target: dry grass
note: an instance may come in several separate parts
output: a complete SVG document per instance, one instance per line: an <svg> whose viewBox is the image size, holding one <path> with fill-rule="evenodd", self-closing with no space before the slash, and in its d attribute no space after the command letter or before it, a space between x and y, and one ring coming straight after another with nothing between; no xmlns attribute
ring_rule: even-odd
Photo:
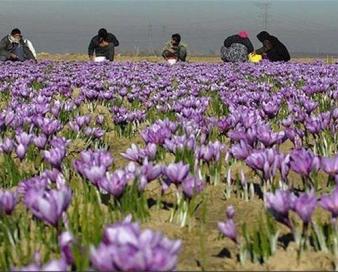
<svg viewBox="0 0 338 272"><path fill-rule="evenodd" d="M89 57L85 54L74 53L58 54L42 53L38 53L38 60L66 61L87 61ZM157 63L158 62L163 62L163 58L159 56L133 56L121 55L119 54L115 56L115 62L125 62L129 61L134 62L148 61ZM197 63L203 62L204 63L222 63L220 57L216 56L189 56L187 59L188 62ZM297 62L310 63L315 61L319 59L325 62L330 64L338 62L338 59L329 56L325 58L313 58L309 57L293 58L292 62Z"/></svg>

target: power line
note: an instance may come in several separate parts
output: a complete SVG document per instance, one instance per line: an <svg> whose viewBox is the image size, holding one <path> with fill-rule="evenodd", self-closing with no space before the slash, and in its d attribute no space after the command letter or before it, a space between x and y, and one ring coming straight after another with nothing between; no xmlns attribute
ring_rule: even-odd
<svg viewBox="0 0 338 272"><path fill-rule="evenodd" d="M268 29L270 14L271 2L268 0L261 2L256 2L255 5L256 6L261 10L261 15L263 19L263 27L265 31L268 31Z"/></svg>
<svg viewBox="0 0 338 272"><path fill-rule="evenodd" d="M152 51L152 25L150 22L148 25L148 40L149 44L148 45L148 50L150 54Z"/></svg>

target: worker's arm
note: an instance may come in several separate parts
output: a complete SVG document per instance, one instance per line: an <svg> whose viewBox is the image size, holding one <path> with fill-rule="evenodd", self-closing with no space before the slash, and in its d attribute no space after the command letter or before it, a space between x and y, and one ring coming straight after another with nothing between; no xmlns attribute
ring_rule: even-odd
<svg viewBox="0 0 338 272"><path fill-rule="evenodd" d="M14 54L10 53L7 49L8 45L8 41L9 42L7 37L3 38L0 42L0 56L4 56L5 58L9 59L14 57Z"/></svg>
<svg viewBox="0 0 338 272"><path fill-rule="evenodd" d="M90 42L89 46L88 47L88 55L90 59L93 59L95 48L95 44L94 37Z"/></svg>

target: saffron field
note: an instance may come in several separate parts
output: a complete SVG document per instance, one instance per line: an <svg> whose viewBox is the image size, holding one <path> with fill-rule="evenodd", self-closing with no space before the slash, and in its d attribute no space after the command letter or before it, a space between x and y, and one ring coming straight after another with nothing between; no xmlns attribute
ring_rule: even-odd
<svg viewBox="0 0 338 272"><path fill-rule="evenodd" d="M338 64L310 63L211 64L201 63L169 65L145 62L104 63L43 61L39 63L1 63L0 69L0 270L33 270L160 271L183 270L338 270Z"/></svg>

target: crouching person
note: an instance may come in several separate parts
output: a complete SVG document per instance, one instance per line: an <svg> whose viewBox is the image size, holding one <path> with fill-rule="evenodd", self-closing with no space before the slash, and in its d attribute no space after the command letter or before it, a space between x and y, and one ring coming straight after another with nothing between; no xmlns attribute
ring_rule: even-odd
<svg viewBox="0 0 338 272"><path fill-rule="evenodd" d="M10 34L4 37L0 42L0 61L19 61L32 60L36 60L36 52L32 44L29 40L23 38L20 30L16 28L12 30Z"/></svg>
<svg viewBox="0 0 338 272"><path fill-rule="evenodd" d="M248 59L248 55L254 51L254 48L248 36L248 33L242 30L239 34L233 35L226 38L224 42L224 46L222 46L221 51L221 59L225 62L246 62Z"/></svg>
<svg viewBox="0 0 338 272"><path fill-rule="evenodd" d="M171 64L173 64L177 62L177 61L181 61L185 62L186 61L187 53L187 49L185 45L181 44L181 38L180 34L177 33L172 35L171 41L167 42L163 50L162 55L165 60Z"/></svg>
<svg viewBox="0 0 338 272"><path fill-rule="evenodd" d="M262 55L264 59L265 58L272 62L281 61L282 61L286 62L290 60L290 55L288 50L286 46L276 37L271 35L267 32L265 31L261 31L257 36L258 40L264 45L262 47L256 50L256 54Z"/></svg>
<svg viewBox="0 0 338 272"><path fill-rule="evenodd" d="M119 46L119 42L116 37L116 36L111 33L107 32L107 30L103 28L102 28L98 31L98 35L97 35L92 38L88 47L88 53L90 60L96 61L98 62L106 60L113 61L115 52L115 47Z"/></svg>

